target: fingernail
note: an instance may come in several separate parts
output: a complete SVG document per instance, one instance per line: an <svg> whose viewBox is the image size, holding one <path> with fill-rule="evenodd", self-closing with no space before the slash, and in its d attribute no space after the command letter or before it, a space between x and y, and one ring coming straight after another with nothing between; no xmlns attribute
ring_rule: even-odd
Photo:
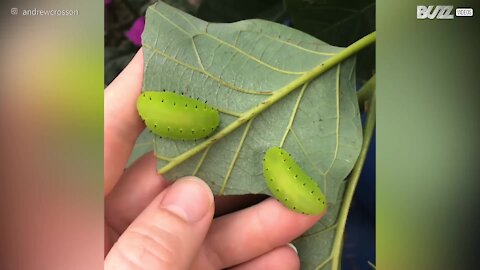
<svg viewBox="0 0 480 270"><path fill-rule="evenodd" d="M170 211L189 223L193 223L199 221L209 210L212 206L213 202L213 195L207 184L198 178L194 177L189 177L176 181L173 185L169 187L166 194L161 203L162 207Z"/></svg>
<svg viewBox="0 0 480 270"><path fill-rule="evenodd" d="M294 251L294 252L298 254L298 250L297 249L292 243L288 243L288 247L289 245Z"/></svg>

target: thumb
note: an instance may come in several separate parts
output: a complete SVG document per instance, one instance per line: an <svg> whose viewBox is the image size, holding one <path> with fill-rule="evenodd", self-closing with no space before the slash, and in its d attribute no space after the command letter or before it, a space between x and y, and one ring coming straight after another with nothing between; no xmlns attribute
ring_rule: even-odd
<svg viewBox="0 0 480 270"><path fill-rule="evenodd" d="M177 181L155 198L152 202L126 230L112 248L105 259L104 269L127 270L161 269L178 270L184 270L189 268L202 244L213 217L214 209L213 195L209 187L201 180L195 177L186 177Z"/></svg>

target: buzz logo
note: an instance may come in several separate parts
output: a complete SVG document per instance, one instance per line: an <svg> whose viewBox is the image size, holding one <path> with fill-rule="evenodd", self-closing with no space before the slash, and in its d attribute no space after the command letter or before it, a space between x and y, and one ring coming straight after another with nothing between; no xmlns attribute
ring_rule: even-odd
<svg viewBox="0 0 480 270"><path fill-rule="evenodd" d="M434 19L454 19L454 15L452 14L453 6L439 6L441 5L435 6L432 5L428 6L419 6L421 5L417 6L417 19L427 19L427 18L431 20Z"/></svg>

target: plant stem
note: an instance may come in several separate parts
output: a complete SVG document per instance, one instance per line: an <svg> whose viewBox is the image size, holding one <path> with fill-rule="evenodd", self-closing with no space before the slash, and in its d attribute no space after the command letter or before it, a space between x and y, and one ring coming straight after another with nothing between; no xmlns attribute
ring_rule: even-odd
<svg viewBox="0 0 480 270"><path fill-rule="evenodd" d="M363 146L354 168L347 187L339 214L338 223L331 254L341 254L341 251L345 226L349 210L358 181L364 164L373 134L375 126L376 114L375 87L373 87L372 94L369 104L364 132ZM336 270L339 269L341 256L332 256L332 269Z"/></svg>
<svg viewBox="0 0 480 270"><path fill-rule="evenodd" d="M172 160L163 167L158 170L159 175L160 174L166 173L181 163L197 154L228 134L232 132L245 123L299 87L315 78L366 47L374 43L376 39L376 32L373 32L352 44L337 54L336 54L322 63L273 93L270 97L266 99L258 105L240 115L240 117L220 131L194 147L172 159Z"/></svg>
<svg viewBox="0 0 480 270"><path fill-rule="evenodd" d="M362 108L363 108L366 101L370 99L375 89L376 85L376 74L374 74L361 88L357 93L357 99L361 109Z"/></svg>

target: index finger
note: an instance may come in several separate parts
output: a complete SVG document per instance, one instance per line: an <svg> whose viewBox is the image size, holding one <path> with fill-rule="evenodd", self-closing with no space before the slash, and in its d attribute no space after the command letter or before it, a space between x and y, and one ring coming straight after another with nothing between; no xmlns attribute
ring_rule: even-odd
<svg viewBox="0 0 480 270"><path fill-rule="evenodd" d="M194 269L222 269L243 263L282 246L286 245L306 231L316 223L327 212L325 211L318 215L303 215L290 210L282 205L274 199L270 198L254 206L220 217L215 219L210 228L202 248L196 260Z"/></svg>
<svg viewBox="0 0 480 270"><path fill-rule="evenodd" d="M144 125L137 113L136 106L136 101L141 92L143 77L143 51L140 49L132 60L128 65L112 83L105 89L104 96L104 196L106 196L114 187L123 172L136 140L138 136L144 128Z"/></svg>

